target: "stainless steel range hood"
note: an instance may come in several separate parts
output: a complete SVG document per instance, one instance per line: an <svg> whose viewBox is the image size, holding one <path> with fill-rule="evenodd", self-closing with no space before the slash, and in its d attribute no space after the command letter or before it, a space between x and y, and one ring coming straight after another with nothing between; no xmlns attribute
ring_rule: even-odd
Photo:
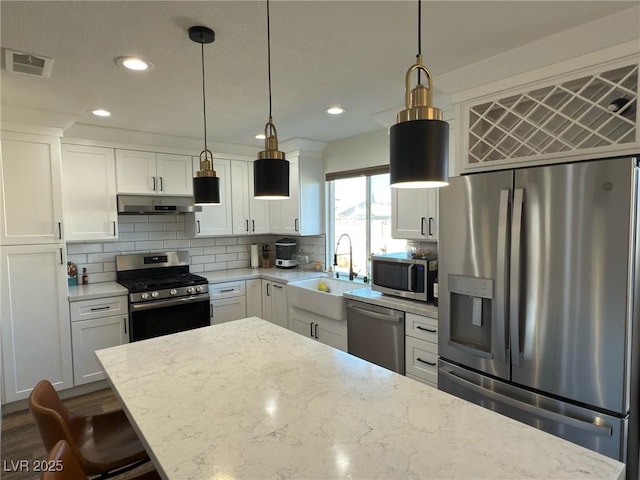
<svg viewBox="0 0 640 480"><path fill-rule="evenodd" d="M145 215L172 214L172 215L198 212L202 211L202 207L193 205L193 197L155 196L129 195L118 195L118 215Z"/></svg>

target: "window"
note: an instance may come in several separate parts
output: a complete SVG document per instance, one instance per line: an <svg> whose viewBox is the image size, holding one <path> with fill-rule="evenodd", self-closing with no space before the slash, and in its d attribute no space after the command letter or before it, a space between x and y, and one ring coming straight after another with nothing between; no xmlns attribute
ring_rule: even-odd
<svg viewBox="0 0 640 480"><path fill-rule="evenodd" d="M328 263L332 267L336 252L338 264L334 269L342 277L347 277L349 269L349 239L352 243L353 261L353 270L361 279L364 275L370 278L370 254L389 253L405 250L406 240L391 239L391 192L388 173L378 173L381 169L389 171L387 167L373 168L371 173L353 172L350 176L349 172L328 175L328 191L329 212L327 241Z"/></svg>

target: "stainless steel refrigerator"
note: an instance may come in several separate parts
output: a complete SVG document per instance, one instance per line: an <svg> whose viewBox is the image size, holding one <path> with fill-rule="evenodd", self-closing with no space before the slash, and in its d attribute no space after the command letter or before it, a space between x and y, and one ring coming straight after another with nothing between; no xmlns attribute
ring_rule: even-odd
<svg viewBox="0 0 640 480"><path fill-rule="evenodd" d="M626 463L628 478L638 479L638 351L640 340L638 316L639 283L636 269L640 252L638 230L638 158L626 157L467 175L451 179L450 186L440 189L439 299L439 360L438 388Z"/></svg>

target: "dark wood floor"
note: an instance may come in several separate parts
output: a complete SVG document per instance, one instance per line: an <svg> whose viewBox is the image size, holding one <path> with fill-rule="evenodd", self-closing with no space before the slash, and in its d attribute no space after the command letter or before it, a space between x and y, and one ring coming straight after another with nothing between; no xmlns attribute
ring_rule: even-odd
<svg viewBox="0 0 640 480"><path fill-rule="evenodd" d="M4 415L2 419L2 434L0 476L3 480L34 480L39 478L39 474L28 471L16 471L11 466L18 465L19 460L26 460L32 471L33 460L44 460L47 454L41 440L40 436L29 411L26 410ZM110 411L119 408L119 403L109 388L63 401L68 409L79 414L95 414ZM132 477L141 472L151 469L150 463L133 471L114 478L122 480Z"/></svg>

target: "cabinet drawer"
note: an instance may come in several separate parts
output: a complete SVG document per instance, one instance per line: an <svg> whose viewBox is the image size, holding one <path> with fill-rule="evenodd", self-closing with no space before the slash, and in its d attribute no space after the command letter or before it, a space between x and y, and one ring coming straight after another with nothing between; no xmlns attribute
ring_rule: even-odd
<svg viewBox="0 0 640 480"><path fill-rule="evenodd" d="M425 380L422 378L409 374L405 374L406 377L419 382L430 386L437 389L438 388L437 383L434 383L430 381Z"/></svg>
<svg viewBox="0 0 640 480"><path fill-rule="evenodd" d="M244 280L240 281L232 282L217 283L209 285L209 293L212 300L217 299L241 296L245 296L245 281Z"/></svg>
<svg viewBox="0 0 640 480"><path fill-rule="evenodd" d="M412 313L406 313L405 320L405 331L406 335L437 344L438 342L438 323L437 319L414 314Z"/></svg>
<svg viewBox="0 0 640 480"><path fill-rule="evenodd" d="M116 297L110 297L79 301L75 302L70 302L70 316L72 322L77 321L98 318L115 315L128 315L128 305L127 296L118 296Z"/></svg>
<svg viewBox="0 0 640 480"><path fill-rule="evenodd" d="M405 352L406 358L405 362L406 373L410 374L437 385L437 365L438 357L437 344L435 344L411 337L406 337L406 345Z"/></svg>

